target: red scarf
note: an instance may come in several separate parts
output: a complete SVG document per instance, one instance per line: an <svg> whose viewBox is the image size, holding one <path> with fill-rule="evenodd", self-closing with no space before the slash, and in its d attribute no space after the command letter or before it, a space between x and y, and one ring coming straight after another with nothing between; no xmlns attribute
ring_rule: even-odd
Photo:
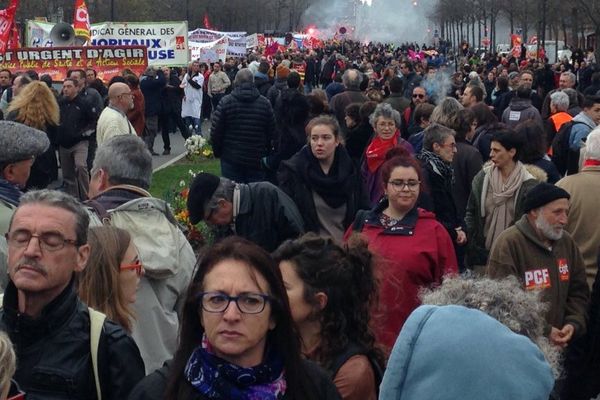
<svg viewBox="0 0 600 400"><path fill-rule="evenodd" d="M371 174L375 173L380 166L384 163L386 153L391 149L397 146L399 134L397 130L393 137L389 139L381 139L378 135L373 139L369 145L366 150L366 157L367 165L368 169Z"/></svg>
<svg viewBox="0 0 600 400"><path fill-rule="evenodd" d="M583 167L589 167L596 166L600 166L600 160L588 159L587 158L584 162Z"/></svg>

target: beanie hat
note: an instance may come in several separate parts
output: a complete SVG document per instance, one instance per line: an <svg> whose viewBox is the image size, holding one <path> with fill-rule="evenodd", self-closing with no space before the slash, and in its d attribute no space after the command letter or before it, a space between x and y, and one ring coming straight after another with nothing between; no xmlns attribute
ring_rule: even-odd
<svg viewBox="0 0 600 400"><path fill-rule="evenodd" d="M570 199L569 193L563 189L551 184L543 182L533 187L525 196L524 203L524 211L527 213L532 210L543 206L555 200L565 198Z"/></svg>
<svg viewBox="0 0 600 400"><path fill-rule="evenodd" d="M192 182L190 186L187 204L190 222L195 225L206 217L210 210L210 201L220 182L220 177L207 173L199 173Z"/></svg>
<svg viewBox="0 0 600 400"><path fill-rule="evenodd" d="M281 64L277 66L276 71L276 77L280 79L287 79L288 76L290 72L290 69L286 66L282 64Z"/></svg>

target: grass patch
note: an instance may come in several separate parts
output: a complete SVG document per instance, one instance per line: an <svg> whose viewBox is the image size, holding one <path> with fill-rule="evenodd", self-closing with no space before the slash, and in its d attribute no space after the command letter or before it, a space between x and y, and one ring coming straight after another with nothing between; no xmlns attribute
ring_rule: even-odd
<svg viewBox="0 0 600 400"><path fill-rule="evenodd" d="M170 166L160 170L153 174L151 186L149 190L153 197L165 199L165 196L169 190L175 188L183 178L188 183L191 177L188 172L190 170L197 172L201 171L214 174L220 176L221 174L220 167L220 163L218 159L211 159L194 162L192 162L185 158Z"/></svg>

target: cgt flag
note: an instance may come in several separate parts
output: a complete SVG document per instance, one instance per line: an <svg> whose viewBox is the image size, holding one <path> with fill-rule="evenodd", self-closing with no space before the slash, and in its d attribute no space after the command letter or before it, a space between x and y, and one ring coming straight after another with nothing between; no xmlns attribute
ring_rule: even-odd
<svg viewBox="0 0 600 400"><path fill-rule="evenodd" d="M11 0L9 6L5 9L0 11L0 53L5 53L8 48L11 34L13 30L14 20L16 10L19 4L19 0Z"/></svg>
<svg viewBox="0 0 600 400"><path fill-rule="evenodd" d="M91 33L90 22L88 11L85 0L75 0L75 7L73 21L73 27L75 32L75 36L80 38L85 39L85 42L89 41L91 37Z"/></svg>

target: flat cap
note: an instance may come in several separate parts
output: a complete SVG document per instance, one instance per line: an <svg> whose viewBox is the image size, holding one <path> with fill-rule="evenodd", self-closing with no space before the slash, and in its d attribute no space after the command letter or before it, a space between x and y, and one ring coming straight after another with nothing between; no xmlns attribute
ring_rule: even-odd
<svg viewBox="0 0 600 400"><path fill-rule="evenodd" d="M207 173L199 173L192 182L189 189L189 193L187 201L187 206L189 214L189 219L192 224L196 224L206 218L210 211L209 203L213 195L219 186L221 179L215 175Z"/></svg>
<svg viewBox="0 0 600 400"><path fill-rule="evenodd" d="M20 123L9 121L0 121L0 163L4 163L20 161L39 156L49 148L50 142L46 133L39 130Z"/></svg>

